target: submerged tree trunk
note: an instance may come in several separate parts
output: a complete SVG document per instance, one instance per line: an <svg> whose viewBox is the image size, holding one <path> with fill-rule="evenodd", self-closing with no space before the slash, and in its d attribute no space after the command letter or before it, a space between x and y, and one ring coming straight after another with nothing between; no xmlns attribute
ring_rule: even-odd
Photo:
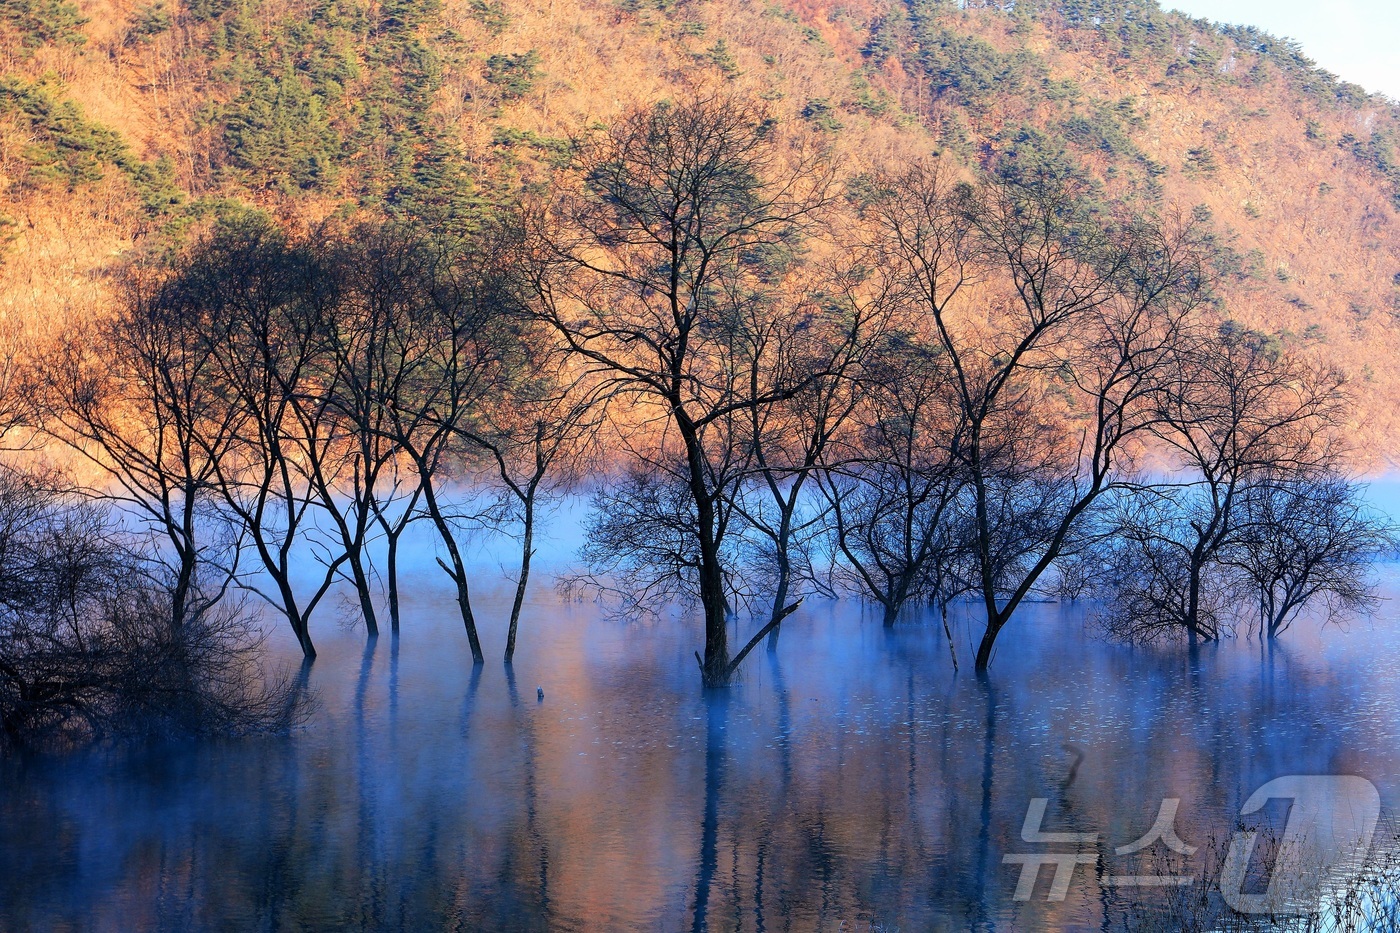
<svg viewBox="0 0 1400 933"><path fill-rule="evenodd" d="M524 503L523 535L520 571L514 596L510 618L504 659L506 663L512 662L516 644L518 624L527 587L533 550L534 508L533 491Z"/></svg>
<svg viewBox="0 0 1400 933"><path fill-rule="evenodd" d="M1191 641L1202 640L1210 640L1213 636L1201 626L1201 594L1202 580L1205 566L1219 544L1220 538L1217 532L1218 516L1212 518L1209 527L1204 530L1198 530L1198 539L1189 556L1187 590L1188 588L1185 624Z"/></svg>
<svg viewBox="0 0 1400 933"><path fill-rule="evenodd" d="M704 656L701 662L702 682L705 687L719 687L728 685L730 676L727 626L728 622L727 604L723 590L723 572L718 557L712 546L703 547L700 574L700 592L705 625L705 637Z"/></svg>
<svg viewBox="0 0 1400 933"><path fill-rule="evenodd" d="M457 591L457 600L473 659L475 664L484 664L484 658L470 601L470 595L466 568L450 524L442 511L429 479L423 486L423 496L431 520L448 552L451 565L438 558L437 562L453 581Z"/></svg>
<svg viewBox="0 0 1400 933"><path fill-rule="evenodd" d="M397 565L398 534L392 532L388 539L386 562L387 596L391 627L391 633L396 637L400 631L400 612Z"/></svg>
<svg viewBox="0 0 1400 933"><path fill-rule="evenodd" d="M316 658L317 654L309 633L309 627L305 618L298 615L290 615L289 620L303 653L305 662L308 664Z"/></svg>
<svg viewBox="0 0 1400 933"><path fill-rule="evenodd" d="M453 562L451 569L439 558L438 563L453 579L457 592L457 600L463 621L473 659L475 664L484 664L484 658L470 601L470 596L465 569L457 548L454 543L449 545L449 551Z"/></svg>
<svg viewBox="0 0 1400 933"><path fill-rule="evenodd" d="M351 551L348 560L351 567L351 575L367 630L367 636L372 639L378 638L379 630L368 573L361 555L358 551Z"/></svg>
<svg viewBox="0 0 1400 933"><path fill-rule="evenodd" d="M780 546L778 553L779 575L771 610L768 638L768 650L776 650L777 641L781 628L781 621L787 614L787 600L791 585L791 571L790 560L785 547ZM787 534L789 522L788 517L784 515L782 533Z"/></svg>
<svg viewBox="0 0 1400 933"><path fill-rule="evenodd" d="M705 454L698 429L686 413L681 399L677 393L669 399L677 426L686 449L687 483L695 509L699 555L698 579L700 600L704 617L705 639L703 658L699 659L703 686L709 688L727 686L731 672L728 643L728 604L724 591L724 570L720 553L720 530L715 508L715 500L708 486Z"/></svg>
<svg viewBox="0 0 1400 933"><path fill-rule="evenodd" d="M955 643L948 620L947 604L946 600L940 599L939 602L942 625L948 645L953 668L956 674L959 668Z"/></svg>
<svg viewBox="0 0 1400 933"><path fill-rule="evenodd" d="M975 658L974 668L977 673L985 673L989 668L996 638L1004 622L1000 620L989 619L980 642Z"/></svg>
<svg viewBox="0 0 1400 933"><path fill-rule="evenodd" d="M390 616L391 632L395 635L399 635L401 615L398 580L398 548L401 537L413 520L413 515L422 492L420 487L415 489L408 501L403 513L396 521L391 523L385 515L383 509L383 504L376 501L374 508L375 518L384 534L387 542L386 565L385 569L388 609Z"/></svg>

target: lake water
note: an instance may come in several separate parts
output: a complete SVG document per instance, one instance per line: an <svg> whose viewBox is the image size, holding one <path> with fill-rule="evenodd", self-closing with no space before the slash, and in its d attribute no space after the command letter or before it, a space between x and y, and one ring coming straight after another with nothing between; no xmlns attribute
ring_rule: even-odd
<svg viewBox="0 0 1400 933"><path fill-rule="evenodd" d="M1180 798L1175 830L1200 852L1172 863L1185 875L1197 873L1237 825L1242 802L1266 781L1288 774L1357 774L1375 783L1387 810L1400 803L1400 637L1396 602L1343 630L1300 623L1270 655L1243 639L1201 651L1132 649L1097 642L1075 608L1033 605L1006 630L989 680L953 672L940 626L930 617L888 631L851 601L809 604L787 623L775 652L754 651L737 686L713 697L700 692L694 652L701 636L692 618L642 623L612 619L594 603L561 603L542 576L528 605L513 673L499 664L507 590L478 593L489 663L475 671L444 581L427 574L410 577L403 636L366 647L363 636L324 615L316 625L321 654L308 679L320 702L309 722L288 737L0 761L0 930L405 929L921 930L1118 928L1133 893L1101 885L1098 871L1131 873L1137 864L1113 850L1146 834L1165 798ZM1097 853L1098 865L1076 871L1063 901L1048 901L1048 867L1029 901L1015 900L1019 868L1003 856L1066 849ZM1088 847L1024 843L1021 827L1032 798L1047 799L1043 830L1100 834ZM271 648L290 661L289 641L279 630ZM1385 588L1394 596L1400 574L1385 566ZM959 652L966 663L971 632L961 628Z"/></svg>

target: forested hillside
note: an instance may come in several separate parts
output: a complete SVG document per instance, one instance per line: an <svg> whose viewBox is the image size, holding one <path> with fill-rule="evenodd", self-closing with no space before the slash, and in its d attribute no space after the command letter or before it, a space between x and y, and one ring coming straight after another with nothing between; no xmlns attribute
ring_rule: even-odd
<svg viewBox="0 0 1400 933"><path fill-rule="evenodd" d="M807 123L842 155L849 173L923 154L1005 175L1033 170L1089 178L1103 201L1131 201L1136 209L1193 216L1213 231L1217 297L1228 315L1345 370L1356 396L1354 437L1379 469L1400 433L1400 377L1389 363L1400 344L1400 155L1400 108L1314 68L1294 45L1253 30L1217 26L1163 11L1150 0L1069 0L1008 4L859 0L847 3L632 0L152 0L0 0L0 312L31 341L105 311L121 268L176 246L211 219L254 209L297 229L337 214L404 214L443 226L469 226L485 205L509 203L567 159L571 134L682 88L729 86L766 103L775 116Z"/></svg>

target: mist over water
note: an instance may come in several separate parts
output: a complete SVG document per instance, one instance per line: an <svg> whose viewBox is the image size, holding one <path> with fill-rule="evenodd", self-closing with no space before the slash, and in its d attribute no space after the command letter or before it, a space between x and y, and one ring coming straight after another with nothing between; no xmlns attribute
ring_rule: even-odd
<svg viewBox="0 0 1400 933"><path fill-rule="evenodd" d="M406 578L403 633L372 643L328 614L312 625L320 653L307 679L319 702L309 722L289 736L0 761L0 929L746 929L1104 928L1122 911L1122 899L1080 868L1063 903L1046 901L1049 867L1029 902L1013 900L1019 866L1003 864L1003 855L1074 847L1025 844L1019 837L1030 799L1048 798L1045 831L1097 832L1103 870L1130 874L1138 865L1112 851L1145 835L1163 798L1181 798L1176 831L1202 854L1176 864L1195 871L1213 840L1227 839L1250 792L1281 774L1357 774L1376 783L1387 811L1400 802L1400 635L1395 629L1400 568L1381 568L1388 600L1376 618L1339 629L1300 621L1270 653L1243 638L1199 651L1135 649L1101 642L1076 606L1031 604L1004 635L987 682L970 674L972 627L956 620L961 674L954 674L938 619L917 615L889 632L854 600L808 602L784 627L775 652L754 651L737 686L707 698L698 685L699 623L687 614L645 622L618 620L594 602L562 602L542 573L527 605L513 671L499 664L510 594L495 548L482 553L477 602L489 663L474 671L451 592L425 552ZM294 669L296 642L274 624L268 650ZM572 548L559 541L546 566L560 566Z"/></svg>

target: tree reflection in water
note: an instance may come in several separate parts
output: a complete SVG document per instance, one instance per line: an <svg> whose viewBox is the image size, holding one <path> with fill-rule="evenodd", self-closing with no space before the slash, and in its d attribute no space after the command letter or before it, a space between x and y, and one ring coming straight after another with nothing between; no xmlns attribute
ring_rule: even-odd
<svg viewBox="0 0 1400 933"><path fill-rule="evenodd" d="M1088 635L1075 609L1038 605L985 680L952 673L937 617L886 630L850 603L804 605L767 659L754 659L739 685L707 696L694 685L693 624L616 622L589 605L557 605L545 591L527 608L537 633L509 666L474 666L452 623L451 599L422 586L398 637L383 645L326 629L321 657L307 676L320 701L310 723L290 737L1 762L0 928L188 929L222 927L790 930L825 928L973 929L1113 927L1125 894L1099 886L1099 871L1131 872L1112 849L1143 836L1164 797L1181 797L1176 829L1192 845L1233 831L1241 802L1266 781L1285 774L1357 774L1373 780L1390 806L1400 753L1396 654L1384 620L1318 634L1305 624L1269 652L1244 641L1187 652L1105 646ZM1099 833L1099 864L1078 869L1064 902L1047 902L1048 867L1029 902L1013 901L1019 866L1002 864L1004 854L1051 849L1021 841L1021 826L1031 797L1047 797L1046 831ZM504 588L489 610L499 616L510 595Z"/></svg>

